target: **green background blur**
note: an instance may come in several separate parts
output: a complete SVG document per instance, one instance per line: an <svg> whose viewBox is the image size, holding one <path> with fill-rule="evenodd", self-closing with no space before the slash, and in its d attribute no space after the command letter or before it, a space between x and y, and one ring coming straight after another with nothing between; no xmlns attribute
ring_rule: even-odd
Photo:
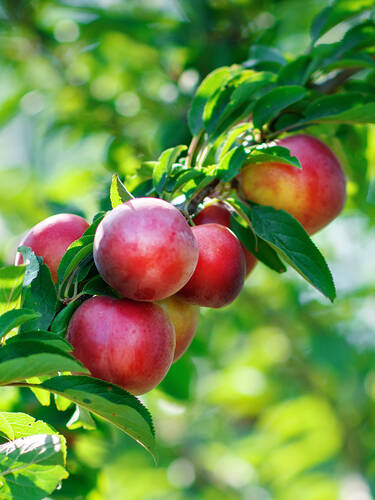
<svg viewBox="0 0 375 500"><path fill-rule="evenodd" d="M258 265L235 304L218 311L202 310L199 331L188 353L176 364L161 387L142 398L154 415L160 460L156 467L143 449L114 428L97 420L97 431L67 430L65 424L74 409L59 413L55 407L41 407L31 392L0 389L0 410L28 412L49 422L68 437L70 477L52 497L58 499L119 500L371 500L375 494L375 244L374 217L375 127L349 128L332 126L314 130L335 149L351 179L348 186L349 197L345 213L315 238L328 260L338 288L338 299L332 306L292 272L280 276ZM91 218L98 209L108 209L108 188L112 172L118 172L130 188L136 183L136 173L144 161L156 159L164 148L190 141L186 118L189 102L199 81L215 67L245 61L252 41L280 48L288 56L302 53L309 44L309 24L327 1L309 0L65 0L3 0L0 4L0 264L11 263L17 243L25 230L50 214L69 211Z"/></svg>

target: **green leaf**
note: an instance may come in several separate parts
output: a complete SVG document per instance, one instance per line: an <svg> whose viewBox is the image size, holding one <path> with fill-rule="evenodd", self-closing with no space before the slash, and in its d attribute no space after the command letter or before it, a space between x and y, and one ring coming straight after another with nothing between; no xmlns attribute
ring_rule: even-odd
<svg viewBox="0 0 375 500"><path fill-rule="evenodd" d="M306 90L302 87L295 85L288 85L275 88L258 100L253 111L253 122L255 127L260 129L265 124L278 115L280 111L297 102L303 99L306 94Z"/></svg>
<svg viewBox="0 0 375 500"><path fill-rule="evenodd" d="M59 411L65 411L74 403L68 399L58 394L54 394L54 398L56 407ZM44 380L40 382L44 382L46 380ZM49 393L48 393L49 395L51 394Z"/></svg>
<svg viewBox="0 0 375 500"><path fill-rule="evenodd" d="M274 85L274 76L272 73L262 72L257 73L253 71L245 70L238 76L227 83L228 91L227 99L222 98L218 100L216 108L211 110L211 116L209 121L206 125L206 130L210 137L212 143L218 137L242 118L248 118L257 99L261 97L270 90ZM208 113L208 107L211 102L210 100L205 109L205 117Z"/></svg>
<svg viewBox="0 0 375 500"><path fill-rule="evenodd" d="M0 268L0 314L13 309L19 306L19 305L26 268L24 264L19 266L9 266Z"/></svg>
<svg viewBox="0 0 375 500"><path fill-rule="evenodd" d="M46 390L38 389L37 386L31 386L30 388L39 402L42 406L50 406L51 400L51 394L47 391ZM27 384L39 384L49 378L49 376L43 376L39 377L31 377L26 379Z"/></svg>
<svg viewBox="0 0 375 500"><path fill-rule="evenodd" d="M197 135L203 128L203 117L204 109L208 101L216 91L231 75L231 71L229 67L222 67L210 73L202 82L198 88L192 102L188 117L188 121L191 132L193 135Z"/></svg>
<svg viewBox="0 0 375 500"><path fill-rule="evenodd" d="M86 257L92 255L93 243L93 235L83 236L71 244L64 255L61 261L58 268L58 277L59 283L63 283L66 278L79 266Z"/></svg>
<svg viewBox="0 0 375 500"><path fill-rule="evenodd" d="M307 55L302 55L287 64L280 70L277 81L278 85L305 85L309 78L312 72L313 68L311 56Z"/></svg>
<svg viewBox="0 0 375 500"><path fill-rule="evenodd" d="M143 446L155 457L155 452L154 431L151 417L148 411L136 397L116 385L86 376L59 376L42 383L40 387L61 395L71 400L75 403L97 415L116 426L140 443Z"/></svg>
<svg viewBox="0 0 375 500"><path fill-rule="evenodd" d="M291 156L289 149L281 146L273 146L263 145L253 149L247 159L246 164L254 163L273 162L278 162L283 163L294 166L298 168L302 168L297 157Z"/></svg>
<svg viewBox="0 0 375 500"><path fill-rule="evenodd" d="M213 133L219 122L222 116L224 115L230 104L230 99L235 87L232 81L237 79L233 77L221 87L217 89L215 93L209 98L204 109L203 116L204 127L206 131L209 136Z"/></svg>
<svg viewBox="0 0 375 500"><path fill-rule="evenodd" d="M110 197L112 208L113 208L129 200L134 198L126 188L119 178L118 174L113 174L112 179L110 190Z"/></svg>
<svg viewBox="0 0 375 500"><path fill-rule="evenodd" d="M28 321L32 320L39 317L40 315L39 313L29 309L14 309L5 313L0 316L0 340L9 332L13 329Z"/></svg>
<svg viewBox="0 0 375 500"><path fill-rule="evenodd" d="M322 118L327 118L334 117L363 104L364 102L364 97L361 93L355 92L347 92L334 95L324 96L319 98L314 101L305 109L305 121L314 121L319 120L320 122Z"/></svg>
<svg viewBox="0 0 375 500"><path fill-rule="evenodd" d="M347 111L337 112L336 114L311 117L313 116L308 116L306 121L326 123L343 123L362 124L375 123L375 102L365 104L361 105L358 105L346 110ZM325 113L322 109L322 114Z"/></svg>
<svg viewBox="0 0 375 500"><path fill-rule="evenodd" d="M176 192L191 180L198 179L202 179L204 175L201 170L195 168L193 169L189 169L182 172L180 174L175 181L172 192Z"/></svg>
<svg viewBox="0 0 375 500"><path fill-rule="evenodd" d="M96 425L89 411L82 407L76 405L75 411L70 419L66 425L68 429L73 430L80 428L83 428L87 430L96 430Z"/></svg>
<svg viewBox="0 0 375 500"><path fill-rule="evenodd" d="M188 148L184 145L180 145L173 148L168 149L161 154L155 167L153 173L153 184L156 191L159 195L162 193L168 177L174 164L183 151L184 151Z"/></svg>
<svg viewBox="0 0 375 500"><path fill-rule="evenodd" d="M336 25L349 18L360 14L360 12L374 8L373 0L357 0L353 1L341 0L336 0L331 6L327 7L319 13L313 21L311 28L311 35L313 42L317 41L318 39Z"/></svg>
<svg viewBox="0 0 375 500"><path fill-rule="evenodd" d="M37 434L56 434L56 431L48 424L40 420L37 420L28 414L15 412L0 412L0 431L4 434L11 440L17 439L23 437L31 436ZM67 453L64 445L62 451L64 455Z"/></svg>
<svg viewBox="0 0 375 500"><path fill-rule="evenodd" d="M38 258L35 254L30 247L20 246L17 250L22 254L23 258L23 262L26 266L26 269L24 277L23 286L26 287L36 278L39 272L40 264Z"/></svg>
<svg viewBox="0 0 375 500"><path fill-rule="evenodd" d="M32 341L7 343L0 348L0 385L4 385L32 377L53 374L64 371L84 372L89 373L74 357L65 351L53 346L42 342Z"/></svg>
<svg viewBox="0 0 375 500"><path fill-rule="evenodd" d="M255 44L250 47L249 54L249 59L242 65L247 68L252 68L256 69L260 71L269 71L278 72L282 66L286 63L285 59L282 55L277 49L264 45L259 44Z"/></svg>
<svg viewBox="0 0 375 500"><path fill-rule="evenodd" d="M73 314L77 308L81 305L81 301L77 300L70 303L60 311L58 313L55 317L51 325L50 330L61 336L65 336L66 331L70 320Z"/></svg>
<svg viewBox="0 0 375 500"><path fill-rule="evenodd" d="M348 51L355 49L362 49L366 47L372 47L375 42L375 24L372 20L368 20L360 24L354 26L349 30L348 30L343 39L340 43L341 50L345 53Z"/></svg>
<svg viewBox="0 0 375 500"><path fill-rule="evenodd" d="M65 467L65 459L64 452L65 442L63 436L48 433L28 436L11 441L0 446L0 498L4 500L40 500L50 495L64 478L69 477Z"/></svg>
<svg viewBox="0 0 375 500"><path fill-rule="evenodd" d="M237 220L233 214L230 220L230 228L245 247L248 250L261 262L273 270L279 273L285 272L286 268L284 264L280 259L276 251L265 241L261 238L255 236L254 231L250 228L245 226Z"/></svg>
<svg viewBox="0 0 375 500"><path fill-rule="evenodd" d="M73 351L73 346L69 342L59 335L55 333L48 331L38 330L30 331L18 333L18 334L8 338L5 345L14 344L12 343L34 342L43 343L47 345L52 346L64 351L69 352Z"/></svg>
<svg viewBox="0 0 375 500"><path fill-rule="evenodd" d="M24 307L32 309L40 314L38 317L22 326L21 330L25 331L33 329L47 329L49 326L54 316L57 300L56 289L51 276L49 268L44 264L40 266L39 272L29 287L25 292L25 296L23 304Z"/></svg>
<svg viewBox="0 0 375 500"><path fill-rule="evenodd" d="M234 147L240 140L241 136L246 136L250 134L250 123L242 124L235 127L229 132L221 146L219 159L219 163L220 163L228 151Z"/></svg>
<svg viewBox="0 0 375 500"><path fill-rule="evenodd" d="M87 282L82 289L82 293L90 295L101 295L110 296L118 298L121 296L103 280L100 275L96 275L89 280Z"/></svg>
<svg viewBox="0 0 375 500"><path fill-rule="evenodd" d="M248 156L248 154L243 146L241 146L227 152L218 165L217 176L222 182L229 182L238 175L240 171Z"/></svg>
<svg viewBox="0 0 375 500"><path fill-rule="evenodd" d="M335 286L329 269L324 258L299 222L286 212L282 210L276 210L271 207L253 205L251 209L251 221L255 232L258 236L266 241L281 254L283 259L287 261L297 272L332 301L336 298Z"/></svg>

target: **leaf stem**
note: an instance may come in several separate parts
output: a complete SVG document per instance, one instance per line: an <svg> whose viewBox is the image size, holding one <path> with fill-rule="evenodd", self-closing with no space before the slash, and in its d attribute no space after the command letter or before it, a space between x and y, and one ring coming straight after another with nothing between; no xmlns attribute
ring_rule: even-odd
<svg viewBox="0 0 375 500"><path fill-rule="evenodd" d="M186 160L186 167L189 168L191 167L194 154L199 144L203 131L202 131L193 137L188 149Z"/></svg>

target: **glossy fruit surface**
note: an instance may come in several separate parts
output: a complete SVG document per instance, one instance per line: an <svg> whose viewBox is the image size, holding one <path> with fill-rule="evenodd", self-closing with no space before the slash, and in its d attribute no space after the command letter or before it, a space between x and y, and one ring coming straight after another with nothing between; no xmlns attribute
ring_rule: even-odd
<svg viewBox="0 0 375 500"><path fill-rule="evenodd" d="M346 182L344 173L339 161L331 149L320 140L310 135L301 134L288 137L277 141L277 145L282 146L289 149L292 156L296 156L303 168L299 169L293 166L277 162L270 162L255 164L249 164L244 167L239 177L240 191L245 198L259 204L285 210L298 220L304 227L308 233L313 234L331 222L341 211L345 203L346 193Z"/></svg>
<svg viewBox="0 0 375 500"><path fill-rule="evenodd" d="M182 288L190 278L195 269L198 258L198 246L190 227L181 213L171 204L160 199L152 198L136 198L116 207L108 213L98 227L94 238L94 259L99 272L105 281L122 295L133 300L148 301L157 301L172 295Z"/></svg>
<svg viewBox="0 0 375 500"><path fill-rule="evenodd" d="M137 302L126 299L118 299L102 296L96 296L84 302L73 315L68 328L67 340L74 346L73 355L88 369L93 376L116 384L134 394L142 394L152 389L164 378L173 360L175 345L175 336L173 327L168 317L161 307L155 304Z"/></svg>
<svg viewBox="0 0 375 500"><path fill-rule="evenodd" d="M42 257L44 262L49 268L54 282L57 282L57 270L60 262L67 249L75 240L79 239L89 226L88 222L83 218L74 214L58 214L47 218L36 225L29 231L19 244L31 248L35 254ZM23 264L23 258L21 254L17 253L15 264Z"/></svg>
<svg viewBox="0 0 375 500"><path fill-rule="evenodd" d="M176 296L169 297L163 300L159 303L168 315L175 329L176 341L176 346L174 356L174 362L183 355L190 345L197 329L199 320L199 307L189 303L175 295Z"/></svg>
<svg viewBox="0 0 375 500"><path fill-rule="evenodd" d="M219 308L232 302L238 295L242 289L245 277L245 257L240 242L228 227L218 224L203 224L192 228L194 235L197 240L199 249L199 257L197 266L190 280L178 294L189 302L197 305L215 308Z"/></svg>
<svg viewBox="0 0 375 500"><path fill-rule="evenodd" d="M229 228L230 226L230 219L231 213L224 203L217 202L219 203L214 203L203 208L194 218L194 222L198 225L210 223L215 223L223 225ZM253 254L252 254L241 244L242 248L244 252L246 265L246 278L254 268L257 262L257 260Z"/></svg>

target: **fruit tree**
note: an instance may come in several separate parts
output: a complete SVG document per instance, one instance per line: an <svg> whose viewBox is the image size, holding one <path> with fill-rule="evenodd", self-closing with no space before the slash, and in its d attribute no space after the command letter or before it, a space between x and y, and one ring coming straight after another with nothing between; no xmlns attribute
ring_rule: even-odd
<svg viewBox="0 0 375 500"><path fill-rule="evenodd" d="M106 160L112 173L99 188L104 192L95 208L83 197L81 215L67 203L52 216L43 213L14 248L15 262L0 268L0 386L33 391L42 405L48 405L52 394L58 409L65 411L75 405L69 428L103 426L109 424L131 437L157 460L160 445L144 395L156 388L173 399L181 386L189 390L193 364L188 351L200 352L197 379L209 371L208 348L202 340L203 330L196 334L201 318L206 328L221 308L240 301L250 286L255 297L261 269L269 269L272 286L280 286L288 269L295 273L297 288L304 281L315 290L295 293L297 310L303 310L303 294L318 293L335 311L336 277L317 245L322 239L310 239L339 217L346 203L359 211L363 205L364 178L351 148L366 126L375 123L375 27L373 2L336 0L317 14L311 25L309 45L303 53L280 49L267 42L267 31L250 42L249 57L216 65L195 87L186 111L190 140L167 140L169 146L145 159L137 155L132 173L113 167L125 155L128 142L122 138L139 98L126 92L119 95L115 106L127 119L119 125L102 103L91 116L82 113L82 131L93 122L101 131L101 120L113 127L106 148ZM48 498L67 475L66 449L76 438L71 430L67 435L23 412L0 412L0 498ZM79 99L86 72L94 71L95 61L74 68L67 45L80 37L79 21L59 21L53 36L62 43L57 71L67 62L73 89L67 110ZM22 34L31 18L36 38L19 53L49 44L45 28L50 18L43 9L34 20L32 6L3 2L4 15ZM241 379L240 394L255 398L263 391L261 373L239 359L240 371L230 379L222 393L234 395ZM331 402L332 380L324 374L319 378L304 368L300 353L293 356L296 387L308 380L313 388L324 387L326 399ZM281 361L294 341L303 354L310 352L302 335L286 345L284 340L258 354L258 363L271 364L272 355ZM75 12L86 26L103 21L115 27L117 18L100 14L99 7L84 8ZM306 425L314 427L313 415L317 405L323 414L327 406L313 399L305 418L297 419L288 439L304 434ZM105 102L111 99L112 86L103 74L92 81L90 91L94 99ZM317 430L308 443L317 443L330 459L329 441L344 432L339 424L337 432ZM229 398L226 404L244 426L251 426L254 418ZM305 459L308 467L318 466L312 451L294 462L297 472ZM246 310L244 324L240 318L232 320L240 332L255 321ZM291 500L302 497L290 487L274 498ZM235 473L221 498L240 498L229 490L237 485ZM229 354L237 339L228 336L220 347ZM21 99L25 110L36 106L35 94ZM270 461L284 482L283 459ZM209 394L214 385L208 376L200 394ZM112 34L107 42L116 53L118 39ZM273 476L263 470L258 474L265 485ZM97 49L95 43L79 49L83 55ZM372 395L374 382L371 373L365 380ZM274 420L264 418L264 436ZM225 375L225 363L214 368ZM335 499L323 494L311 500ZM256 450L255 440L243 449ZM181 485L189 467L178 477ZM290 389L283 385L277 397ZM252 315L261 314L253 303ZM65 126L63 115L56 129ZM129 20L138 13L130 8ZM194 414L185 416L193 424ZM202 483L209 481L202 472ZM263 396L272 398L273 390Z"/></svg>

